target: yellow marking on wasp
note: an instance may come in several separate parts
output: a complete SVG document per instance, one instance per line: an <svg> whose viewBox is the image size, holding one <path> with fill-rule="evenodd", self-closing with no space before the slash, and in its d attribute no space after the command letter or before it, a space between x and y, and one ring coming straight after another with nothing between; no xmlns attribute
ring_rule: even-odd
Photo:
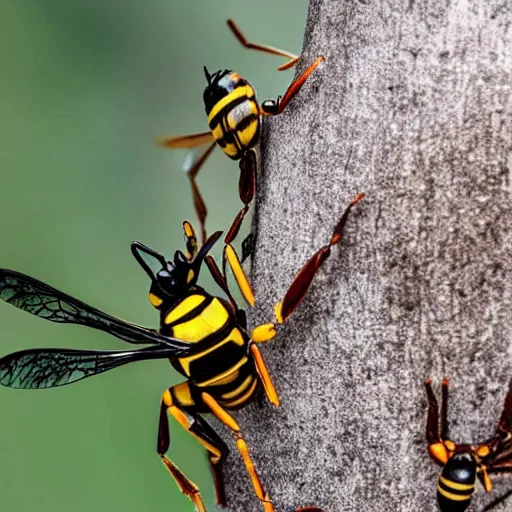
<svg viewBox="0 0 512 512"><path fill-rule="evenodd" d="M243 346L245 342L240 330L238 328L234 328L231 332L229 336L232 342L239 346Z"/></svg>
<svg viewBox="0 0 512 512"><path fill-rule="evenodd" d="M239 259L235 251L232 246L228 244L224 249L226 257L231 268L238 286L243 296L250 306L254 306L255 300L253 292L246 275L242 267Z"/></svg>
<svg viewBox="0 0 512 512"><path fill-rule="evenodd" d="M243 344L243 339L238 328L234 328L229 335L225 338L219 343L208 349L197 354L190 356L177 359L180 363L187 376L190 376L190 363L195 360L199 359L208 354L216 350L220 347L227 343L234 342L238 344L235 339L238 335L242 340ZM247 361L247 357L244 357L235 365L230 369L215 377L206 382L211 382L221 378L222 376L226 375L230 372L237 369ZM206 384L204 383L196 385L200 386L204 386Z"/></svg>
<svg viewBox="0 0 512 512"><path fill-rule="evenodd" d="M484 487L486 491L488 493L492 491L493 486L490 478L488 474L487 469L486 467L483 467L482 470L484 476L483 481Z"/></svg>
<svg viewBox="0 0 512 512"><path fill-rule="evenodd" d="M204 302L205 298L203 295L190 295L184 299L181 303L171 310L164 320L165 324L169 324L177 320L188 313L203 302Z"/></svg>
<svg viewBox="0 0 512 512"><path fill-rule="evenodd" d="M268 495L267 495L262 503L264 507L264 512L275 512L275 510L273 504L271 503L269 498Z"/></svg>
<svg viewBox="0 0 512 512"><path fill-rule="evenodd" d="M201 383L196 383L197 387L201 387L216 386L228 384L232 382L238 378L239 373L238 369L233 370L232 368L238 368L247 362L247 358L244 357L233 367L218 376Z"/></svg>
<svg viewBox="0 0 512 512"><path fill-rule="evenodd" d="M206 308L197 316L188 321L175 325L172 330L172 335L181 340L191 342L199 342L209 335L215 333L224 326L229 319L229 314L225 306L220 302L218 298L214 298ZM186 309L190 310L196 305L193 300L189 302L186 298L187 305L193 306ZM170 316L174 314L172 310L166 319L166 324ZM201 296L192 296L188 298L200 297ZM183 306L183 303L178 306L179 307ZM183 312L185 308L181 310Z"/></svg>
<svg viewBox="0 0 512 512"><path fill-rule="evenodd" d="M245 355L233 366L224 372L206 381L199 383L195 383L199 387L206 387L211 386L222 385L231 382L236 379L238 375L238 371L240 367L247 363L248 359Z"/></svg>
<svg viewBox="0 0 512 512"><path fill-rule="evenodd" d="M452 489L460 491L470 491L472 492L474 488L474 484L464 484L452 481L447 479L441 475L439 478L440 482L441 482L446 486Z"/></svg>
<svg viewBox="0 0 512 512"><path fill-rule="evenodd" d="M185 430L189 430L190 423L184 412L174 405L169 408L170 415L171 414Z"/></svg>
<svg viewBox="0 0 512 512"><path fill-rule="evenodd" d="M224 135L224 133L221 122L217 126L212 129L212 134L215 140L217 141L223 137Z"/></svg>
<svg viewBox="0 0 512 512"><path fill-rule="evenodd" d="M443 464L443 465L447 463L449 458L447 449L445 445L441 442L437 442L429 445L428 450L430 457L436 462Z"/></svg>
<svg viewBox="0 0 512 512"><path fill-rule="evenodd" d="M163 300L159 297L152 293L149 293L149 300L151 304L155 307L159 307L163 302Z"/></svg>
<svg viewBox="0 0 512 512"><path fill-rule="evenodd" d="M229 143L224 147L221 147L221 148L228 156L233 157L237 156L239 153L239 151L235 144Z"/></svg>
<svg viewBox="0 0 512 512"><path fill-rule="evenodd" d="M236 86L235 89L218 101L214 106L210 112L208 116L208 123L210 123L214 117L228 105L237 99L245 97L250 98L254 97L254 90L249 84L245 85Z"/></svg>
<svg viewBox="0 0 512 512"><path fill-rule="evenodd" d="M177 400L181 406L193 406L194 402L191 395L189 384L188 382L183 382L172 387L175 396Z"/></svg>
<svg viewBox="0 0 512 512"><path fill-rule="evenodd" d="M184 233L187 238L195 238L195 232L192 226L188 221L184 221L183 224L183 229Z"/></svg>
<svg viewBox="0 0 512 512"><path fill-rule="evenodd" d="M253 139L258 129L258 120L253 120L245 129L241 130L237 130L237 134L239 139L241 143L244 147L248 147L250 143Z"/></svg>
<svg viewBox="0 0 512 512"><path fill-rule="evenodd" d="M441 494L448 499L452 501L465 501L471 499L471 494L467 495L460 495L452 493L449 492L442 488L438 485L437 489L440 494Z"/></svg>
<svg viewBox="0 0 512 512"><path fill-rule="evenodd" d="M240 438L236 442L237 449L241 455L251 479L255 492L258 498L263 501L265 498L264 490L258 475L255 469L254 464L250 456L247 444L244 439Z"/></svg>
<svg viewBox="0 0 512 512"><path fill-rule="evenodd" d="M228 427L235 432L240 432L240 428L237 423L234 419L228 412L224 410L212 396L204 392L200 395L204 402L210 409L217 419L223 423Z"/></svg>
<svg viewBox="0 0 512 512"><path fill-rule="evenodd" d="M224 400L228 400L234 397L235 397L246 389L253 380L253 376L249 375L235 390L229 392L222 395L220 396Z"/></svg>
<svg viewBox="0 0 512 512"><path fill-rule="evenodd" d="M266 395L269 400L273 405L278 406L280 405L279 397L270 377L269 373L259 350L255 344L251 344L250 348L254 358L257 372L263 384Z"/></svg>
<svg viewBox="0 0 512 512"><path fill-rule="evenodd" d="M197 512L207 512L203 501L199 493L199 491L195 496L194 501L193 499L194 504L197 509Z"/></svg>
<svg viewBox="0 0 512 512"><path fill-rule="evenodd" d="M256 343L260 343L268 341L274 338L276 334L275 325L272 323L266 323L268 324L263 324L256 327L252 330L251 337L252 341Z"/></svg>
<svg viewBox="0 0 512 512"><path fill-rule="evenodd" d="M251 99L250 100L250 113L256 115L254 116L258 116L259 112L259 108L255 98Z"/></svg>
<svg viewBox="0 0 512 512"><path fill-rule="evenodd" d="M189 283L193 280L195 276L195 272L191 269L190 269L187 276L187 284Z"/></svg>
<svg viewBox="0 0 512 512"><path fill-rule="evenodd" d="M455 443L453 441L449 440L445 440L444 443L444 444L448 450L452 452L455 451L456 447Z"/></svg>
<svg viewBox="0 0 512 512"><path fill-rule="evenodd" d="M168 408L172 406L173 405L173 401L171 393L169 389L168 389L163 393L162 397L162 400L163 402Z"/></svg>
<svg viewBox="0 0 512 512"><path fill-rule="evenodd" d="M283 323L283 320L281 312L282 310L282 301L279 301L274 307L274 314L277 322L281 324Z"/></svg>
<svg viewBox="0 0 512 512"><path fill-rule="evenodd" d="M253 394L256 388L258 383L255 379L254 382L246 393L236 400L227 402L226 405L230 407L236 407L246 402Z"/></svg>
<svg viewBox="0 0 512 512"><path fill-rule="evenodd" d="M476 453L478 456L479 457L484 458L482 457L487 457L490 453L490 447L487 445L482 445L477 448Z"/></svg>

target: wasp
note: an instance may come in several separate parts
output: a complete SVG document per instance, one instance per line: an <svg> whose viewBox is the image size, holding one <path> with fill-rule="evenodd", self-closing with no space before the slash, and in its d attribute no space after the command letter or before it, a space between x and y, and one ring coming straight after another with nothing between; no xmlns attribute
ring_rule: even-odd
<svg viewBox="0 0 512 512"><path fill-rule="evenodd" d="M171 262L159 253L139 242L132 242L131 252L150 280L149 301L160 315L160 329L156 331L120 320L98 310L29 276L10 270L0 270L0 299L41 318L58 323L73 323L104 331L129 343L146 346L137 350L105 351L66 349L30 349L10 354L0 359L0 384L11 388L34 389L50 388L73 383L135 361L165 359L184 377L184 381L167 389L161 398L156 451L182 493L189 497L198 512L206 511L199 489L166 454L170 446L169 414L206 449L213 475L218 503L224 506L226 502L221 469L229 448L202 415L210 412L232 431L236 440L236 447L244 462L256 495L267 512L273 512L274 508L256 470L240 427L229 411L242 408L264 393L274 406L279 406L279 398L257 344L275 338L277 325L284 322L302 301L316 273L331 251L331 247L339 243L350 209L363 198L360 193L348 206L334 229L330 242L317 251L300 270L282 300L275 307L275 321L256 326L249 333L245 312L234 300L227 283L227 265L231 270L245 299L250 305L254 305L254 294L234 249L228 243L224 247L222 271L208 253L222 234L219 230L211 235L199 249L193 226L188 222L183 223L187 254L177 250ZM213 295L197 284L203 261L220 288L225 292L227 299ZM315 508L306 508L302 512L322 512Z"/></svg>
<svg viewBox="0 0 512 512"><path fill-rule="evenodd" d="M487 492L492 492L492 483L489 475L495 473L507 473L512 472L512 381L511 379L503 410L495 435L486 441L475 445L465 444L457 444L448 439L447 405L448 399L448 381L445 377L442 382L441 407L439 411L437 400L432 390L431 380L427 380L425 384L429 405L426 432L426 437L428 444L428 452L432 460L443 467L437 486L437 498L441 512L461 512L468 508L475 490L475 481L477 477Z"/></svg>
<svg viewBox="0 0 512 512"><path fill-rule="evenodd" d="M228 243L234 238L254 196L256 187L256 161L253 149L258 144L261 127L261 117L280 114L299 91L307 79L324 58L320 56L295 80L290 85L283 96L257 103L255 88L242 76L231 70L220 70L210 74L204 66L204 71L207 84L203 96L208 121L209 131L182 136L164 138L159 141L160 145L169 148L193 148L203 144L210 143L206 150L186 171L191 184L194 206L201 225L203 241L206 236L205 222L207 213L206 206L195 180L200 169L217 144L228 157L234 160L240 160L239 196L244 206L235 219L226 237ZM285 70L295 66L299 59L296 55L273 47L249 42L233 20L228 19L226 23L240 43L246 48L284 57L288 59L278 70Z"/></svg>

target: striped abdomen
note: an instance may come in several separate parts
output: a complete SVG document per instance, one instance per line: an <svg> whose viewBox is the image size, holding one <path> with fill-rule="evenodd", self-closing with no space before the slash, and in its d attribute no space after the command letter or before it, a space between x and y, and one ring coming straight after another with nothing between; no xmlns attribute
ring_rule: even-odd
<svg viewBox="0 0 512 512"><path fill-rule="evenodd" d="M446 512L460 512L465 511L468 507L475 489L476 463L475 459L468 453L459 453L450 458L444 467L441 475L438 480L437 495L438 501L441 511Z"/></svg>
<svg viewBox="0 0 512 512"><path fill-rule="evenodd" d="M244 153L256 145L259 137L260 121L259 108L253 87L237 73L229 73L208 86L205 92L205 102L209 127L217 143L228 156L233 159L240 159Z"/></svg>
<svg viewBox="0 0 512 512"><path fill-rule="evenodd" d="M189 356L178 358L175 365L176 369L197 385L202 386L231 384L230 389L226 392L231 391L232 382L244 371L248 361L247 350L248 338L239 328L235 317L229 305L219 298L198 291L184 298L162 317L162 333L198 345L198 352Z"/></svg>

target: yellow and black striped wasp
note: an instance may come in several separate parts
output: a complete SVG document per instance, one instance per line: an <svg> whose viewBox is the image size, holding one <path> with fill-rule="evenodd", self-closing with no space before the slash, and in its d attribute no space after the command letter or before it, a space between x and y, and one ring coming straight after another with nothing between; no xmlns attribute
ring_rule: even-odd
<svg viewBox="0 0 512 512"><path fill-rule="evenodd" d="M220 70L211 74L204 68L207 85L204 91L203 98L208 121L209 131L182 136L165 138L158 142L163 146L169 148L193 148L210 142L208 147L187 171L191 185L194 205L201 225L203 241L206 237L205 221L207 213L206 206L197 186L195 179L202 166L217 144L228 157L234 160L240 160L239 196L244 205L235 219L226 236L227 244L233 240L254 196L256 187L256 159L253 149L259 141L261 116L277 115L283 112L288 104L299 91L307 79L324 58L320 56L296 79L290 85L282 97L258 103L254 87L244 78L231 70ZM246 48L284 57L289 60L277 70L285 70L294 66L299 60L298 56L273 47L249 42L234 21L229 19L227 24L241 44Z"/></svg>
<svg viewBox="0 0 512 512"><path fill-rule="evenodd" d="M264 391L271 404L279 405L279 399L257 345L270 340L276 335L276 324L272 322L257 326L248 332L244 311L238 307L229 290L226 275L226 261L248 304L254 304L254 295L234 249L227 243L224 248L222 271L208 253L222 234L219 230L211 235L199 249L191 223L183 222L187 254L177 250L172 261L167 261L163 255L137 241L131 244L132 254L150 279L149 301L160 313L160 331L152 330L119 320L49 286L29 276L10 270L0 270L0 299L32 314L53 322L78 324L102 330L130 343L148 346L137 350L121 351L101 351L66 349L29 349L4 356L0 361L0 384L11 388L40 389L66 385L135 361L165 358L186 380L166 390L162 396L157 441L157 453L183 493L189 497L199 512L206 512L199 489L166 455L170 445L169 414L201 443L206 450L214 478L218 504L225 505L225 495L221 472L222 463L228 451L226 444L201 415L209 412L232 430L236 438L236 446L243 459L254 489L266 512L274 510L251 459L247 445L236 421L228 411L244 407ZM297 275L281 302L275 308L276 322L283 323L302 301L318 269L329 255L332 247L339 243L350 209L364 197L360 193L348 206L335 228L329 243L314 254ZM196 283L203 261L228 300L209 293ZM305 508L302 512L322 512L315 508Z"/></svg>
<svg viewBox="0 0 512 512"><path fill-rule="evenodd" d="M462 512L468 508L475 490L475 481L477 477L486 491L491 493L493 486L489 475L495 473L512 473L512 381L510 382L502 413L494 436L484 442L475 445L465 444L457 444L448 439L447 405L448 401L448 380L443 378L440 410L431 386L431 381L427 380L425 384L429 405L426 432L426 437L428 444L428 452L432 460L443 467L437 486L437 498L441 512ZM496 502L484 510L490 510L499 502Z"/></svg>

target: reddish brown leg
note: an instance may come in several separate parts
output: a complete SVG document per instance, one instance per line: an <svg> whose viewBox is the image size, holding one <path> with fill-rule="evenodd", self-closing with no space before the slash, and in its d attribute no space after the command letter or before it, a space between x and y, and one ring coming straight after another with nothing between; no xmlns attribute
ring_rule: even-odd
<svg viewBox="0 0 512 512"><path fill-rule="evenodd" d="M441 407L440 412L440 436L443 441L448 438L448 424L447 420L448 398L448 380L445 378L443 378L442 385Z"/></svg>
<svg viewBox="0 0 512 512"><path fill-rule="evenodd" d="M226 279L225 274L222 273L219 268L215 261L211 256L207 256L204 260L212 276L216 283L224 292L228 297L229 301L235 312L239 309L229 289Z"/></svg>
<svg viewBox="0 0 512 512"><path fill-rule="evenodd" d="M262 115L277 115L283 112L287 105L300 90L307 79L320 63L324 61L324 57L320 56L293 82L289 86L283 97L279 97L275 100L267 100L263 102L260 109Z"/></svg>
<svg viewBox="0 0 512 512"><path fill-rule="evenodd" d="M363 194L359 194L348 206L334 230L329 244L323 247L315 253L303 267L295 278L280 304L277 305L276 310L278 321L282 323L290 316L303 300L318 270L322 264L330 256L331 247L339 243L341 239L344 226L345 226L351 208L359 202L363 198Z"/></svg>
<svg viewBox="0 0 512 512"><path fill-rule="evenodd" d="M239 164L240 171L239 186L239 195L244 206L236 216L227 232L224 241L226 244L230 244L237 236L241 225L245 215L249 209L249 205L254 197L256 188L257 164L255 151L250 150L244 154Z"/></svg>
<svg viewBox="0 0 512 512"><path fill-rule="evenodd" d="M440 441L439 432L439 409L437 400L433 392L430 378L425 383L425 387L427 394L429 406L428 411L426 433L426 439L429 445Z"/></svg>
<svg viewBox="0 0 512 512"><path fill-rule="evenodd" d="M320 509L316 507L306 507L304 508L300 508L295 512L323 512L322 509Z"/></svg>
<svg viewBox="0 0 512 512"><path fill-rule="evenodd" d="M294 65L295 65L298 60L298 56L286 51L278 49L274 47L249 42L236 24L232 19L228 19L227 24L238 40L245 48L251 49L274 55L282 56L289 59L286 63L279 67L278 70L283 70L288 69Z"/></svg>
<svg viewBox="0 0 512 512"><path fill-rule="evenodd" d="M183 396L190 396L190 387L188 381L175 386L164 392L161 403L157 441L157 452L165 466L174 478L182 493L190 498L196 508L196 512L207 512L198 488L165 454L170 449L170 432L167 414L171 414L175 420L202 444L206 450L214 478L217 501L221 506L225 506L226 502L221 470L221 465L228 452L227 446L209 424L197 414L191 416L191 420L182 410L179 403L175 403L172 396L172 390Z"/></svg>
<svg viewBox="0 0 512 512"><path fill-rule="evenodd" d="M425 386L429 404L426 432L426 439L428 443L428 453L432 460L438 464L442 465L446 464L451 454L456 449L456 445L451 441L447 439L448 432L447 413L448 391L448 381L445 377L442 382L442 399L440 413L437 400L432 390L430 379L425 382Z"/></svg>
<svg viewBox="0 0 512 512"><path fill-rule="evenodd" d="M207 214L207 208L196 182L196 177L200 169L215 147L216 143L212 142L208 147L192 165L189 169L185 170L190 181L192 192L194 206L199 220L201 229L202 243L204 243L207 237L205 225L205 222Z"/></svg>
<svg viewBox="0 0 512 512"><path fill-rule="evenodd" d="M512 379L509 384L509 389L506 397L503 411L498 424L497 430L507 434L512 432Z"/></svg>

